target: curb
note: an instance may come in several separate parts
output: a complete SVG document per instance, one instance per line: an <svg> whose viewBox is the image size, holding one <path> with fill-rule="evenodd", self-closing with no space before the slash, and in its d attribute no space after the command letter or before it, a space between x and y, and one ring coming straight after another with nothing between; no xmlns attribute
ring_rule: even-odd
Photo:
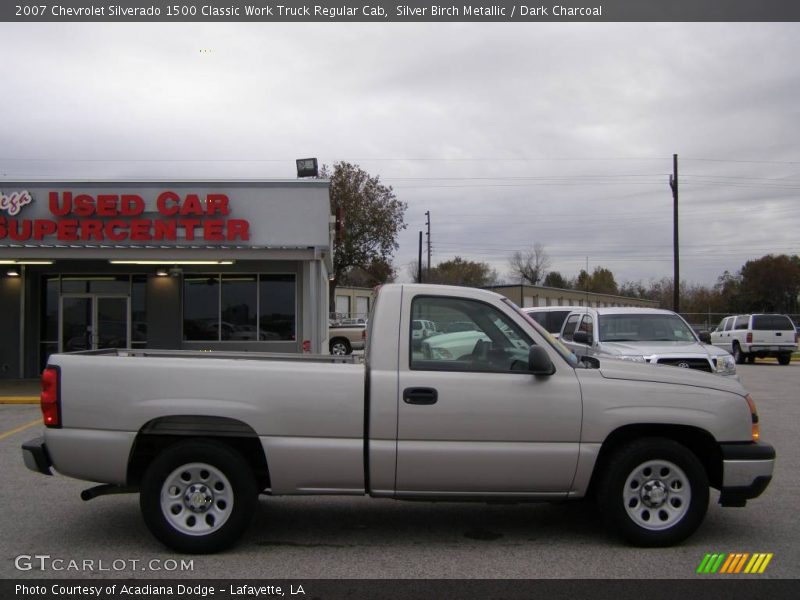
<svg viewBox="0 0 800 600"><path fill-rule="evenodd" d="M38 396L0 396L0 404L39 404L40 400Z"/></svg>

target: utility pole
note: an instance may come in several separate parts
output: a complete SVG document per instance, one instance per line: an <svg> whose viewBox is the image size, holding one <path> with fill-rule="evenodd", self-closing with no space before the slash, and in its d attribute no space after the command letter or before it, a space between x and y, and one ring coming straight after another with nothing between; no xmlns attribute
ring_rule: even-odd
<svg viewBox="0 0 800 600"><path fill-rule="evenodd" d="M673 199L673 245L674 249L673 254L674 271L673 284L673 309L676 313L680 311L679 302L680 291L679 288L680 283L679 268L679 238L678 215L679 184L678 181L678 155L673 153L673 173L670 177L669 184L672 191Z"/></svg>
<svg viewBox="0 0 800 600"><path fill-rule="evenodd" d="M426 233L427 241L427 268L429 272L431 268L431 244L430 221L430 211L426 211L425 215L427 218L426 222L427 228L427 235Z"/></svg>
<svg viewBox="0 0 800 600"><path fill-rule="evenodd" d="M418 274L417 283L423 283L422 266L422 261L423 233L420 229L419 233L418 254Z"/></svg>

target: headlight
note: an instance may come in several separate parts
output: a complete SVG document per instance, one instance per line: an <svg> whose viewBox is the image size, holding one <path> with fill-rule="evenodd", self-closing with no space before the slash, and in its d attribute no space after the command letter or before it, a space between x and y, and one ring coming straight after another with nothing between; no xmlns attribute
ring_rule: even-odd
<svg viewBox="0 0 800 600"><path fill-rule="evenodd" d="M647 362L643 355L620 355L615 357L619 359L632 362L643 363Z"/></svg>
<svg viewBox="0 0 800 600"><path fill-rule="evenodd" d="M452 360L452 356L450 352L443 348L437 348L433 347L432 350L433 358L441 360Z"/></svg>
<svg viewBox="0 0 800 600"><path fill-rule="evenodd" d="M720 374L736 374L735 362L734 358L730 355L716 356L716 372Z"/></svg>

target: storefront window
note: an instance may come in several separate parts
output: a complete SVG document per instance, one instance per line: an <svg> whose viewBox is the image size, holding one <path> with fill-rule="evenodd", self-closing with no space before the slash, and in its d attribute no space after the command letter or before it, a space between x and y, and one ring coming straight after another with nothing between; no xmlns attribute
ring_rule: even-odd
<svg viewBox="0 0 800 600"><path fill-rule="evenodd" d="M190 341L295 341L296 315L296 300L295 275L256 275L252 274L200 275L191 274L184 277L184 339Z"/></svg>
<svg viewBox="0 0 800 600"><path fill-rule="evenodd" d="M264 336L259 336L256 325L257 309L257 275L222 275L221 322L220 332L222 340L255 341L263 340Z"/></svg>
<svg viewBox="0 0 800 600"><path fill-rule="evenodd" d="M184 339L191 341L219 341L220 313L220 288L218 275L196 275L192 274L184 277L184 312L183 325Z"/></svg>
<svg viewBox="0 0 800 600"><path fill-rule="evenodd" d="M296 295L295 276L291 273L281 275L261 275L259 284L260 304L260 328L261 334L265 340L295 340L296 312Z"/></svg>
<svg viewBox="0 0 800 600"><path fill-rule="evenodd" d="M42 311L42 319L41 342L58 342L58 327L59 277L57 276L43 276L43 284L41 288L43 295L41 303Z"/></svg>

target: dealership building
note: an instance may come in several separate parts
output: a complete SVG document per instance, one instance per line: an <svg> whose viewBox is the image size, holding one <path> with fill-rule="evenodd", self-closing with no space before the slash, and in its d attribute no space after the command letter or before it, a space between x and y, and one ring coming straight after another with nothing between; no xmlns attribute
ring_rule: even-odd
<svg viewBox="0 0 800 600"><path fill-rule="evenodd" d="M36 378L50 353L120 347L140 348L288 352L327 352L328 283L332 265L332 224L328 179L299 179L295 180L99 181L0 181L0 378Z"/></svg>

